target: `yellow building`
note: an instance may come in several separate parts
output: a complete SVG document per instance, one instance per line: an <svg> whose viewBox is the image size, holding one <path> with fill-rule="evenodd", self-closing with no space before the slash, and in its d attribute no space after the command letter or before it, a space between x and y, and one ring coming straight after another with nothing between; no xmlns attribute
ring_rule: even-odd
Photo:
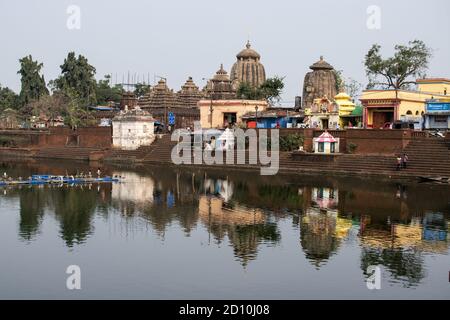
<svg viewBox="0 0 450 320"><path fill-rule="evenodd" d="M418 79L417 91L407 90L364 90L360 99L364 107L363 119L365 127L372 128L383 128L387 127L396 121L407 118L411 120L420 119L425 112L425 106L426 100L434 98L439 99L444 99L449 97L447 88L450 84L450 80L440 79Z"/></svg>
<svg viewBox="0 0 450 320"><path fill-rule="evenodd" d="M418 79L417 81L418 91L422 92L426 92L438 95L450 95L450 79L440 78L430 78L426 79Z"/></svg>
<svg viewBox="0 0 450 320"><path fill-rule="evenodd" d="M202 128L222 128L234 125L238 125L242 123L242 116L247 113L257 111L258 112L266 110L268 105L265 100L239 100L236 99L232 100L200 100L197 104L200 110L200 119Z"/></svg>

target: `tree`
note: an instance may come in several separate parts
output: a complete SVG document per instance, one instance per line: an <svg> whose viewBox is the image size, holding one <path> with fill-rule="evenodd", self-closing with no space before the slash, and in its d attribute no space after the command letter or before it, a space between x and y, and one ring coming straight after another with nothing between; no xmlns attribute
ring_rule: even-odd
<svg viewBox="0 0 450 320"><path fill-rule="evenodd" d="M23 105L29 102L34 99L38 100L41 96L48 95L49 92L46 86L44 76L40 74L43 64L33 60L31 55L19 59L20 65L20 69L17 73L21 75L21 85L20 100Z"/></svg>
<svg viewBox="0 0 450 320"><path fill-rule="evenodd" d="M281 94L284 87L284 77L280 77L276 76L275 77L266 79L266 81L260 85L259 89L263 98L267 100L269 104L273 105L277 102L279 102L281 98Z"/></svg>
<svg viewBox="0 0 450 320"><path fill-rule="evenodd" d="M19 108L19 96L12 90L7 87L2 87L0 84L0 112L2 112L7 109L11 109L16 110Z"/></svg>
<svg viewBox="0 0 450 320"><path fill-rule="evenodd" d="M360 95L363 85L359 82L350 77L344 78L342 70L335 70L334 73L336 81L336 88L337 92L341 92L342 90L352 97L355 100Z"/></svg>
<svg viewBox="0 0 450 320"><path fill-rule="evenodd" d="M134 95L135 93L136 98L139 98L145 96L150 90L150 85L139 83L138 82L135 86Z"/></svg>
<svg viewBox="0 0 450 320"><path fill-rule="evenodd" d="M96 102L96 82L95 77L96 69L88 63L88 60L83 56L79 54L77 58L74 52L69 52L67 57L62 65L60 66L61 70L61 76L50 83L54 90L59 90L66 93L67 91L74 92L80 100L80 103L85 106Z"/></svg>
<svg viewBox="0 0 450 320"><path fill-rule="evenodd" d="M238 98L240 99L257 100L262 98L260 93L258 89L250 85L249 83L245 82L241 82L236 93Z"/></svg>
<svg viewBox="0 0 450 320"><path fill-rule="evenodd" d="M22 107L20 111L24 117L35 116L39 116L43 115L49 118L55 118L63 114L69 101L68 97L63 94L59 92L55 92L53 95L49 95L45 96L38 100L33 100Z"/></svg>
<svg viewBox="0 0 450 320"><path fill-rule="evenodd" d="M123 89L121 85L116 85L113 87L110 86L111 79L110 75L105 75L103 80L99 80L96 84L96 93L97 103L101 105L107 104L108 102L112 101L116 103L120 102L122 95Z"/></svg>
<svg viewBox="0 0 450 320"><path fill-rule="evenodd" d="M407 89L411 84L415 84L415 79L425 76L429 61L432 55L431 49L426 46L425 43L419 40L409 41L408 45L396 45L394 56L384 59L381 56L380 52L381 46L375 43L365 57L365 61L366 73L369 79L368 88L381 87L387 89Z"/></svg>
<svg viewBox="0 0 450 320"><path fill-rule="evenodd" d="M239 87L237 91L237 97L243 99L257 100L261 99L265 99L268 103L272 105L279 101L281 98L280 96L284 87L284 77L274 76L276 77L266 79L260 86L255 88L248 83L244 82L240 83Z"/></svg>

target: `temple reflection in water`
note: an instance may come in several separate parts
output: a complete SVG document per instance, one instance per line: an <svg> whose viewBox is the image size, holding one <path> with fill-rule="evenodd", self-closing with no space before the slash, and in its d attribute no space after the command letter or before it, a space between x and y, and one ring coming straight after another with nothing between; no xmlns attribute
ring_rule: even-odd
<svg viewBox="0 0 450 320"><path fill-rule="evenodd" d="M425 278L424 255L431 254L448 255L449 207L449 190L446 186L425 187L419 184L405 185L370 182L360 180L307 177L297 178L277 176L273 177L256 177L250 174L195 171L184 171L172 169L151 168L140 171L133 171L110 169L109 173L127 177L124 183L109 185L3 188L0 198L2 204L14 199L19 199L19 211L18 234L24 242L38 241L46 215L53 216L59 225L59 235L68 247L85 244L95 232L93 226L95 219L114 220L118 215L128 231L138 232L144 226L163 240L166 231L175 227L182 230L185 237L190 237L194 231L202 230L206 231L208 246L230 246L236 260L245 268L262 254L260 248L282 246L287 223L298 235L298 247L314 269L319 270L339 253L345 243L359 248L361 268L363 275L369 265L382 265L395 279L408 285L415 285Z"/></svg>

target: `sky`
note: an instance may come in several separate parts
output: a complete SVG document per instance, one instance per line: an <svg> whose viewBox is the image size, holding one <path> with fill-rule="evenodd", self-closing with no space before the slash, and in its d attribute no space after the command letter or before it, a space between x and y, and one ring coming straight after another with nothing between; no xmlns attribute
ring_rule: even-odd
<svg viewBox="0 0 450 320"><path fill-rule="evenodd" d="M113 82L127 80L127 74L139 74L140 81L150 78L151 84L158 80L157 76L165 77L169 86L177 91L190 75L199 87L205 86L205 78L211 78L223 62L225 69L229 72L238 52L243 49L248 39L260 54L268 77L277 75L285 77L285 88L282 95L283 103L292 105L296 96L301 95L304 77L312 63L316 62L321 55L346 77L367 84L363 61L368 50L374 42L380 44L384 55L392 55L395 44L406 44L409 40L420 39L433 49L433 57L429 67L428 76L450 78L450 0L419 1L415 0L314 0L309 1L287 0L233 0L221 1L201 0L127 1L107 0L0 0L0 26L2 42L0 48L0 85L9 87L18 92L20 88L19 65L18 59L29 54L44 64L43 73L47 82L58 77L61 65L70 50L84 55L96 69L98 80L106 74L113 74ZM70 10L72 5L79 9L79 17Z"/></svg>

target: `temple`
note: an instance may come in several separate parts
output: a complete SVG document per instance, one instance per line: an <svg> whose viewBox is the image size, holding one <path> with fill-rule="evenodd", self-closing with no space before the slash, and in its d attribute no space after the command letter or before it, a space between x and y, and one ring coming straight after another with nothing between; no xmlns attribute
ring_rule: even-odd
<svg viewBox="0 0 450 320"><path fill-rule="evenodd" d="M173 91L173 90L168 88L167 84L165 79L160 79L157 85L152 88L147 95L146 95L139 100L138 104L142 109L146 109L154 107L171 107L175 105L176 100L176 96Z"/></svg>
<svg viewBox="0 0 450 320"><path fill-rule="evenodd" d="M181 90L177 92L176 97L176 106L180 107L193 108L197 108L197 102L204 96L204 92L200 91L198 85L197 87L193 80L190 76L185 83L181 88Z"/></svg>
<svg viewBox="0 0 450 320"><path fill-rule="evenodd" d="M223 64L221 64L220 69L216 73L213 78L209 80L206 86L206 97L212 100L217 100L236 99L236 91L232 84L232 82L229 76L223 67Z"/></svg>
<svg viewBox="0 0 450 320"><path fill-rule="evenodd" d="M252 49L249 41L248 41L245 48L236 55L237 60L232 67L230 74L231 80L235 89L239 87L240 83L244 82L247 83L253 87L257 87L261 85L266 79L265 71L264 67L260 61L261 57L259 53Z"/></svg>
<svg viewBox="0 0 450 320"><path fill-rule="evenodd" d="M305 75L303 89L303 108L310 108L313 104L315 99L320 98L327 97L331 98L336 96L337 92L336 78L334 68L327 62L321 56L319 61L310 66L311 72L309 72Z"/></svg>

